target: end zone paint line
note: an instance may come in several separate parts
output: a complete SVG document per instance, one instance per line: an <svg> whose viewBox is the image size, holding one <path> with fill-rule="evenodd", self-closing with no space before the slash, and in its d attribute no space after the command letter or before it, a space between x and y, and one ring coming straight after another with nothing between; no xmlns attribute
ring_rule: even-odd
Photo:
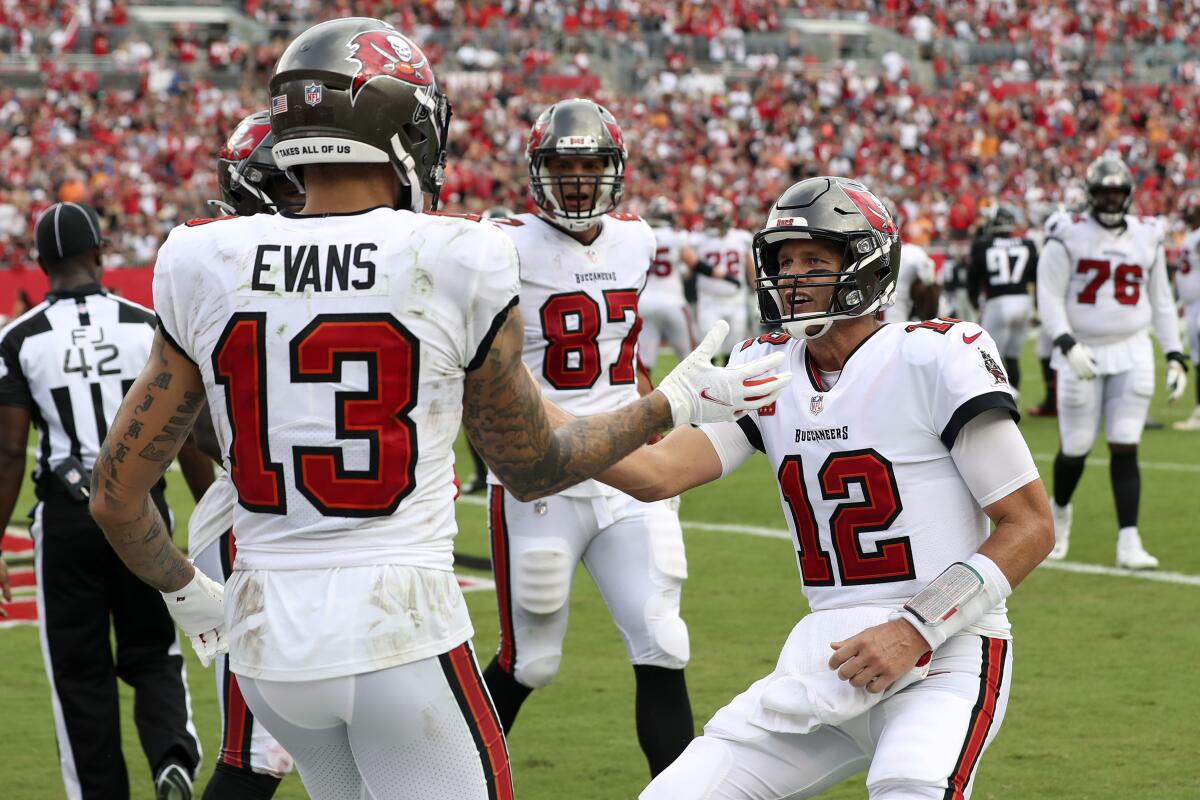
<svg viewBox="0 0 1200 800"><path fill-rule="evenodd" d="M1179 585L1200 586L1200 576L1186 574L1175 572L1153 571L1133 571L1107 566L1066 561L1062 562L1047 562L1042 563L1039 568L1082 574L1102 575L1110 577L1128 578ZM785 529L729 524L708 523L680 520L683 528L709 532L738 534L774 539L791 540L791 533ZM474 506L486 506L486 499L469 496L461 496L458 502Z"/></svg>

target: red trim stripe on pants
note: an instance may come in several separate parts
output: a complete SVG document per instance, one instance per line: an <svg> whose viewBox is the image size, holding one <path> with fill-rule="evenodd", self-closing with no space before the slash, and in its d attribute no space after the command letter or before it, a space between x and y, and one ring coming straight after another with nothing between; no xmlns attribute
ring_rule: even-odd
<svg viewBox="0 0 1200 800"><path fill-rule="evenodd" d="M496 586L500 628L500 640L498 654L498 663L502 670L512 675L516 659L516 648L513 627L511 585L508 534L504 510L505 493L502 486L492 485L489 508L489 524L491 537L493 574Z"/></svg>
<svg viewBox="0 0 1200 800"><path fill-rule="evenodd" d="M252 770L251 754L254 718L243 697L235 675L231 671L226 657L223 676L224 712L222 745L218 758L218 762L240 770ZM232 530L221 536L220 547L222 573L226 582L231 576L236 557L236 545Z"/></svg>
<svg viewBox="0 0 1200 800"><path fill-rule="evenodd" d="M449 686L455 697L471 732L480 756L488 791L489 800L514 800L509 757L503 732L468 642L438 657Z"/></svg>
<svg viewBox="0 0 1200 800"><path fill-rule="evenodd" d="M1002 688L1004 671L1009 644L1008 640L982 637L982 658L980 670L980 689L976 704L972 712L964 744L948 782L944 800L965 800L965 792L985 746L994 718Z"/></svg>

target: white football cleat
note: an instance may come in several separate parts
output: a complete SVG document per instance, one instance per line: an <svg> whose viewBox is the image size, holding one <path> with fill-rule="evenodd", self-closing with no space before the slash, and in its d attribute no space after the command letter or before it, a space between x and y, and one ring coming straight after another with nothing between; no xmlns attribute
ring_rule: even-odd
<svg viewBox="0 0 1200 800"><path fill-rule="evenodd" d="M1052 512L1054 525L1055 543L1051 551L1047 556L1047 560L1059 561L1065 558L1067 554L1072 517L1072 506L1069 502L1065 507L1060 507L1051 499Z"/></svg>
<svg viewBox="0 0 1200 800"><path fill-rule="evenodd" d="M1124 531L1120 534L1117 549L1116 563L1118 567L1133 570L1150 570L1158 568L1159 564L1158 559L1147 552L1142 545L1139 534L1136 529Z"/></svg>
<svg viewBox="0 0 1200 800"><path fill-rule="evenodd" d="M1172 426L1174 430L1189 431L1195 431L1200 430L1200 406L1198 406L1189 417L1184 420L1175 422Z"/></svg>

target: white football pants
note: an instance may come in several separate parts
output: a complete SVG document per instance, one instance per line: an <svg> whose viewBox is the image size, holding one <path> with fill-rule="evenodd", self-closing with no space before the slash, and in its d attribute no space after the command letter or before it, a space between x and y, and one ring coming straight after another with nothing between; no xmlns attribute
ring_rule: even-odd
<svg viewBox="0 0 1200 800"><path fill-rule="evenodd" d="M866 767L869 800L965 800L970 797L979 760L1001 727L1008 700L1012 668L1011 641L960 633L938 649L930 665L930 674L842 726L823 726L808 734L770 732L748 722L760 703L765 679L757 682L714 715L699 738L643 791L639 800L799 800L814 797Z"/></svg>

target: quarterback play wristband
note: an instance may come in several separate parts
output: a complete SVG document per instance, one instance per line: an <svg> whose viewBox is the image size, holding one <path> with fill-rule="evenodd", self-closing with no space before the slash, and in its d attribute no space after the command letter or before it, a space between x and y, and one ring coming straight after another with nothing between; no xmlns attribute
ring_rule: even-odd
<svg viewBox="0 0 1200 800"><path fill-rule="evenodd" d="M907 602L901 611L893 612L892 619L904 617L918 630L934 650L950 638L976 622L1011 595L1011 586L1001 570L987 556L977 553L965 562L955 562Z"/></svg>

